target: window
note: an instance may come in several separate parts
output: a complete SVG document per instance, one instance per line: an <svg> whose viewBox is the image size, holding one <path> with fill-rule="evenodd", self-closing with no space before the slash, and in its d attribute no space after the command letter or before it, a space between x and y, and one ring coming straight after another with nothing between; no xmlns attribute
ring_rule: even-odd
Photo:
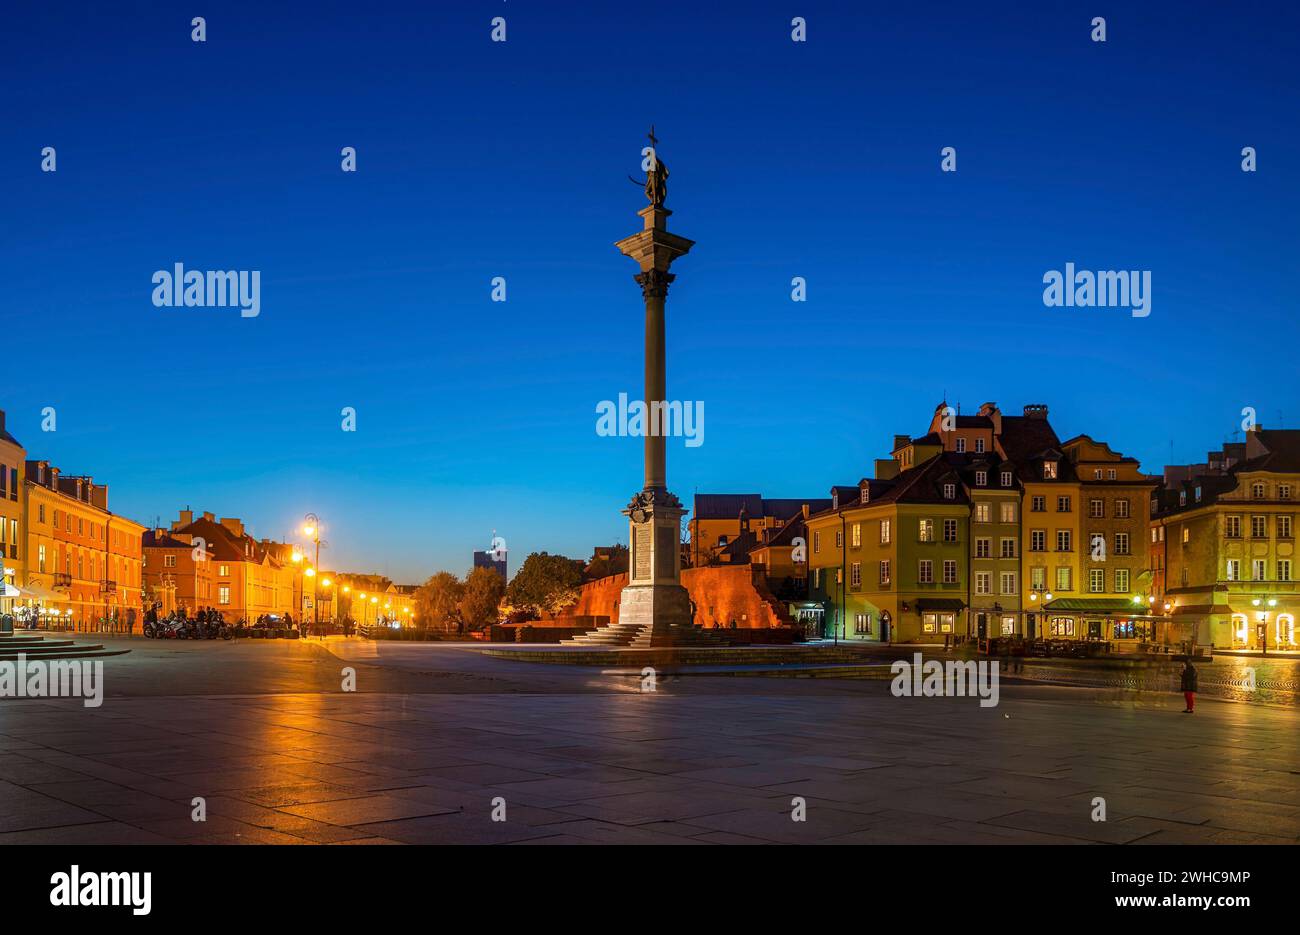
<svg viewBox="0 0 1300 935"><path fill-rule="evenodd" d="M1058 496L1057 500L1056 511L1059 513L1066 513L1071 512L1072 505L1070 496Z"/></svg>
<svg viewBox="0 0 1300 935"><path fill-rule="evenodd" d="M1277 561L1277 581L1282 582L1291 582L1291 560L1287 559L1281 559Z"/></svg>
<svg viewBox="0 0 1300 935"><path fill-rule="evenodd" d="M851 528L852 530L852 547L856 549L861 547L861 523L854 523Z"/></svg>
<svg viewBox="0 0 1300 935"><path fill-rule="evenodd" d="M850 567L850 586L856 588L861 586L861 567L859 562L853 562Z"/></svg>
<svg viewBox="0 0 1300 935"><path fill-rule="evenodd" d="M166 554L164 557L164 567L171 568L176 567L176 560L177 556L173 554Z"/></svg>
<svg viewBox="0 0 1300 935"><path fill-rule="evenodd" d="M865 485L860 490L860 503L865 504L869 502L869 486Z"/></svg>
<svg viewBox="0 0 1300 935"><path fill-rule="evenodd" d="M987 486L987 471L976 471L976 485L982 487Z"/></svg>
<svg viewBox="0 0 1300 935"><path fill-rule="evenodd" d="M1000 576L1000 582L1001 594L1006 595L1015 595L1017 592L1017 575L1013 572L1002 572Z"/></svg>
<svg viewBox="0 0 1300 935"><path fill-rule="evenodd" d="M1262 559L1257 559L1252 561L1252 580L1258 581L1262 581L1266 580L1266 562Z"/></svg>
<svg viewBox="0 0 1300 935"><path fill-rule="evenodd" d="M1011 636L1015 634L1016 630L1016 617L1013 615L1004 615L1001 619L1001 636Z"/></svg>
<svg viewBox="0 0 1300 935"><path fill-rule="evenodd" d="M991 574L988 572L977 572L975 575L975 593L982 595L987 595L991 593Z"/></svg>
<svg viewBox="0 0 1300 935"><path fill-rule="evenodd" d="M1043 477L1046 479L1057 479L1057 463L1053 461L1043 461Z"/></svg>
<svg viewBox="0 0 1300 935"><path fill-rule="evenodd" d="M1098 468L1099 469L1094 469L1094 480L1101 481L1103 474L1102 469Z"/></svg>
<svg viewBox="0 0 1300 935"><path fill-rule="evenodd" d="M1180 506L1185 506L1187 501L1186 492L1184 489L1179 492L1179 502Z"/></svg>
<svg viewBox="0 0 1300 935"><path fill-rule="evenodd" d="M1001 471L1001 486L1006 487L1012 487L1012 471Z"/></svg>
<svg viewBox="0 0 1300 935"><path fill-rule="evenodd" d="M1130 534L1126 532L1115 533L1115 555L1130 555Z"/></svg>
<svg viewBox="0 0 1300 935"><path fill-rule="evenodd" d="M943 565L943 583L948 584L957 584L957 562L954 560L944 560Z"/></svg>
<svg viewBox="0 0 1300 935"><path fill-rule="evenodd" d="M1277 531L1277 537L1281 539L1288 539L1292 538L1292 516L1288 514L1284 515L1280 515L1276 517Z"/></svg>
<svg viewBox="0 0 1300 935"><path fill-rule="evenodd" d="M975 453L984 453L985 449L985 441L981 438L977 438L975 442Z"/></svg>
<svg viewBox="0 0 1300 935"><path fill-rule="evenodd" d="M956 519L945 519L943 522L943 542L957 542L958 524Z"/></svg>
<svg viewBox="0 0 1300 935"><path fill-rule="evenodd" d="M1252 486L1252 495L1253 499L1264 499L1266 494L1266 489L1265 484L1256 482Z"/></svg>
<svg viewBox="0 0 1300 935"><path fill-rule="evenodd" d="M1114 514L1116 518L1126 519L1130 517L1130 500L1123 498L1114 500Z"/></svg>
<svg viewBox="0 0 1300 935"><path fill-rule="evenodd" d="M1182 526L1182 542L1185 544L1189 543L1190 539L1190 527L1186 526Z"/></svg>
<svg viewBox="0 0 1300 935"><path fill-rule="evenodd" d="M918 581L923 584L928 584L933 583L933 572L931 560L920 560L918 570Z"/></svg>
<svg viewBox="0 0 1300 935"><path fill-rule="evenodd" d="M1251 538L1267 538L1267 517L1262 515L1251 515Z"/></svg>
<svg viewBox="0 0 1300 935"><path fill-rule="evenodd" d="M1035 566L1031 568L1031 588L1041 591L1046 589L1047 581L1047 569L1043 566Z"/></svg>
<svg viewBox="0 0 1300 935"><path fill-rule="evenodd" d="M976 538L976 551L975 558L986 559L991 556L991 538Z"/></svg>
<svg viewBox="0 0 1300 935"><path fill-rule="evenodd" d="M229 577L229 566L225 564L221 564L218 569L219 577Z"/></svg>
<svg viewBox="0 0 1300 935"><path fill-rule="evenodd" d="M919 521L919 542L934 542L934 537L933 520L927 519L923 519Z"/></svg>
<svg viewBox="0 0 1300 935"><path fill-rule="evenodd" d="M1089 586L1088 588L1091 593L1104 593L1105 589L1105 573L1103 569L1089 569Z"/></svg>
<svg viewBox="0 0 1300 935"><path fill-rule="evenodd" d="M1117 474L1115 469L1107 469L1107 480L1112 481L1116 480Z"/></svg>
<svg viewBox="0 0 1300 935"><path fill-rule="evenodd" d="M959 453L964 453L966 450L966 440L962 437L958 437L955 442L955 450Z"/></svg>
<svg viewBox="0 0 1300 935"><path fill-rule="evenodd" d="M1240 581L1240 559L1228 559L1226 567L1226 580L1231 582Z"/></svg>
<svg viewBox="0 0 1300 935"><path fill-rule="evenodd" d="M855 618L854 631L856 635L871 635L871 615L868 613L856 613Z"/></svg>
<svg viewBox="0 0 1300 935"><path fill-rule="evenodd" d="M835 530L835 547L837 550L841 548L843 541L842 530Z"/></svg>
<svg viewBox="0 0 1300 935"><path fill-rule="evenodd" d="M1291 500L1291 489L1290 485L1283 484L1278 486L1278 500Z"/></svg>
<svg viewBox="0 0 1300 935"><path fill-rule="evenodd" d="M951 613L927 613L922 615L923 632L928 633L942 632L947 633L953 632L955 615Z"/></svg>
<svg viewBox="0 0 1300 935"><path fill-rule="evenodd" d="M890 560L881 560L879 563L879 576L880 584L886 586L890 584L891 578L891 564Z"/></svg>
<svg viewBox="0 0 1300 935"><path fill-rule="evenodd" d="M1230 515L1225 518L1225 538L1241 538L1241 516Z"/></svg>
<svg viewBox="0 0 1300 935"><path fill-rule="evenodd" d="M1005 523L1015 523L1017 520L1017 504L1013 501L1007 501L1005 500L1000 503L1000 522Z"/></svg>
<svg viewBox="0 0 1300 935"><path fill-rule="evenodd" d="M1089 518L1105 518L1105 505L1104 500L1097 498L1089 499Z"/></svg>
<svg viewBox="0 0 1300 935"><path fill-rule="evenodd" d="M1033 496L1031 499L1031 512L1045 512L1046 510L1045 503L1047 499L1043 496Z"/></svg>
<svg viewBox="0 0 1300 935"><path fill-rule="evenodd" d="M1050 635L1058 637L1073 637L1075 634L1075 623L1074 618L1066 617L1053 617L1050 621L1049 629Z"/></svg>
<svg viewBox="0 0 1300 935"><path fill-rule="evenodd" d="M1067 566L1063 566L1056 569L1056 590L1061 591L1068 591L1072 590L1072 569Z"/></svg>
<svg viewBox="0 0 1300 935"><path fill-rule="evenodd" d="M814 531L813 536L813 550L814 554L819 553L820 549L820 531Z"/></svg>
<svg viewBox="0 0 1300 935"><path fill-rule="evenodd" d="M891 521L887 519L880 521L880 542L882 545L891 543Z"/></svg>
<svg viewBox="0 0 1300 935"><path fill-rule="evenodd" d="M981 502L976 504L975 509L975 521L978 523L987 523L991 521L990 504L987 502Z"/></svg>
<svg viewBox="0 0 1300 935"><path fill-rule="evenodd" d="M46 545L42 543L38 545L38 571L43 574L46 570Z"/></svg>
<svg viewBox="0 0 1300 935"><path fill-rule="evenodd" d="M1069 530L1057 530L1056 537L1056 551L1061 552L1067 552L1072 551L1072 532Z"/></svg>
<svg viewBox="0 0 1300 935"><path fill-rule="evenodd" d="M1013 559L1017 557L1017 539L1013 537L1003 537L1000 542L1000 557L1004 559Z"/></svg>
<svg viewBox="0 0 1300 935"><path fill-rule="evenodd" d="M813 588L820 588L821 584L821 569L816 567L813 571Z"/></svg>
<svg viewBox="0 0 1300 935"><path fill-rule="evenodd" d="M1115 592L1120 593L1128 593L1130 589L1130 573L1129 569L1121 568L1115 570Z"/></svg>
<svg viewBox="0 0 1300 935"><path fill-rule="evenodd" d="M218 603L221 605L230 605L230 588L227 586L220 586L218 589Z"/></svg>
<svg viewBox="0 0 1300 935"><path fill-rule="evenodd" d="M1042 552L1046 551L1045 540L1046 530L1031 530L1031 538L1030 551L1037 552Z"/></svg>
<svg viewBox="0 0 1300 935"><path fill-rule="evenodd" d="M38 507L38 521L42 524L46 523L45 505L41 503ZM2 475L3 471L0 471L0 475Z"/></svg>
<svg viewBox="0 0 1300 935"><path fill-rule="evenodd" d="M943 495L944 499L955 499L956 488L954 484L950 483L945 483L943 486Z"/></svg>

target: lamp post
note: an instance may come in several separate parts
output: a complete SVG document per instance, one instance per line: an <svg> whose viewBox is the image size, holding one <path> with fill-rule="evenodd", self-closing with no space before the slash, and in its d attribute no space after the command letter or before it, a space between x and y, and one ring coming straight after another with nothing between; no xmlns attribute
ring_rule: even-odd
<svg viewBox="0 0 1300 935"><path fill-rule="evenodd" d="M1261 608L1267 607L1272 608L1277 606L1277 598L1265 594L1252 599L1252 605L1261 609L1257 611L1257 617L1258 631L1260 635L1261 648L1263 655L1267 655L1267 628L1269 611Z"/></svg>
<svg viewBox="0 0 1300 935"><path fill-rule="evenodd" d="M314 566L319 568L320 538L320 520L314 513L309 513L304 518L305 522L302 531L309 541L313 542L315 547ZM313 630L317 630L319 622L319 602L316 598L315 590L313 587ZM314 569L309 569L309 577L314 576Z"/></svg>
<svg viewBox="0 0 1300 935"><path fill-rule="evenodd" d="M1045 604L1054 598L1050 590L1046 588L1032 587L1030 595L1030 603L1036 608L1041 607L1043 611L1034 611L1040 615L1045 614ZM1029 635L1027 632L1026 636L1028 639Z"/></svg>

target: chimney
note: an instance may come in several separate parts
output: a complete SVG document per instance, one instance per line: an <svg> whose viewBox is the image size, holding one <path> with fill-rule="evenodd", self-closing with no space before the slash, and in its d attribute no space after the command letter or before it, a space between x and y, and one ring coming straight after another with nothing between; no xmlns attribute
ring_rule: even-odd
<svg viewBox="0 0 1300 935"><path fill-rule="evenodd" d="M1023 409L1023 414L1025 418L1046 420L1048 416L1048 406L1045 404L1026 404Z"/></svg>
<svg viewBox="0 0 1300 935"><path fill-rule="evenodd" d="M173 529L191 524L193 521L193 511L189 509L179 511L178 521L173 525Z"/></svg>
<svg viewBox="0 0 1300 935"><path fill-rule="evenodd" d="M875 471L875 478L881 480L889 480L894 478L898 475L901 465L897 460L891 459L874 459Z"/></svg>
<svg viewBox="0 0 1300 935"><path fill-rule="evenodd" d="M219 524L229 530L238 537L244 536L244 528L241 520L237 518L222 518ZM204 513L205 518L211 519L211 514Z"/></svg>
<svg viewBox="0 0 1300 935"><path fill-rule="evenodd" d="M978 412L979 415L988 418L992 421L993 429L993 433L995 437L1000 435L1002 430L1001 413L995 402L987 402L982 404Z"/></svg>
<svg viewBox="0 0 1300 935"><path fill-rule="evenodd" d="M4 433L5 429L5 414L4 410L0 409L0 433Z"/></svg>
<svg viewBox="0 0 1300 935"><path fill-rule="evenodd" d="M906 446L910 443L910 437L907 435L894 434L893 449L894 452Z"/></svg>
<svg viewBox="0 0 1300 935"><path fill-rule="evenodd" d="M209 522L215 522L215 516L213 513L205 511L202 515L203 519ZM223 522L224 525L224 519Z"/></svg>

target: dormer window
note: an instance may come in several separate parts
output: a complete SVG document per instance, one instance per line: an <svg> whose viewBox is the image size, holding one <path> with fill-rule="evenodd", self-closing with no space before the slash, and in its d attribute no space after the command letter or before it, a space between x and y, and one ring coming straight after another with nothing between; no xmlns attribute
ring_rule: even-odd
<svg viewBox="0 0 1300 935"><path fill-rule="evenodd" d="M1054 461L1043 461L1043 477L1046 479L1057 479L1057 463Z"/></svg>
<svg viewBox="0 0 1300 935"><path fill-rule="evenodd" d="M1202 490L1201 486L1197 486L1194 491L1194 497L1197 502L1200 502L1202 497Z"/></svg>
<svg viewBox="0 0 1300 935"><path fill-rule="evenodd" d="M1187 498L1186 491L1184 490L1179 492L1179 500L1180 506L1185 506L1187 502Z"/></svg>
<svg viewBox="0 0 1300 935"><path fill-rule="evenodd" d="M1012 471L1001 471L1001 485L1004 487L1011 487L1013 482L1012 479Z"/></svg>
<svg viewBox="0 0 1300 935"><path fill-rule="evenodd" d="M1262 483L1256 483L1252 485L1252 497L1255 499L1265 499L1265 485Z"/></svg>
<svg viewBox="0 0 1300 935"><path fill-rule="evenodd" d="M838 491L833 491L832 500L832 509L838 509Z"/></svg>
<svg viewBox="0 0 1300 935"><path fill-rule="evenodd" d="M865 504L869 502L869 487L864 485L860 491L860 503Z"/></svg>
<svg viewBox="0 0 1300 935"><path fill-rule="evenodd" d="M949 483L943 485L943 495L945 499L954 499L956 490L955 484Z"/></svg>
<svg viewBox="0 0 1300 935"><path fill-rule="evenodd" d="M978 438L975 442L975 453L984 453L985 449L985 443L982 438Z"/></svg>
<svg viewBox="0 0 1300 935"><path fill-rule="evenodd" d="M976 485L982 487L987 485L987 471L978 471L976 474Z"/></svg>
<svg viewBox="0 0 1300 935"><path fill-rule="evenodd" d="M959 453L964 453L966 450L966 440L962 437L958 437L955 442L955 450Z"/></svg>

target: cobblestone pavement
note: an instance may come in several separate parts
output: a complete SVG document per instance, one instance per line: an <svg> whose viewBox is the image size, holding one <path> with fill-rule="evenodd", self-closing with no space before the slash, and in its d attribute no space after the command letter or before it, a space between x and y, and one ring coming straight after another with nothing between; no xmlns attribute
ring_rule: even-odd
<svg viewBox="0 0 1300 935"><path fill-rule="evenodd" d="M887 682L693 677L662 680L654 693L640 693L638 680L590 670L488 659L469 646L361 642L161 643L137 639L119 641L133 652L105 660L106 698L101 708L86 708L77 700L0 700L0 843L225 843L899 843L1203 843L1300 841L1300 749L1295 708L1207 701L1185 716L1179 695L1003 682L999 706L982 709L976 699L893 698ZM357 692L340 692L345 665L356 669ZM206 799L207 821L192 821L193 798ZM806 803L807 821L790 818L796 796ZM506 821L492 821L493 798L504 801ZM1096 798L1105 799L1106 822L1092 821Z"/></svg>

